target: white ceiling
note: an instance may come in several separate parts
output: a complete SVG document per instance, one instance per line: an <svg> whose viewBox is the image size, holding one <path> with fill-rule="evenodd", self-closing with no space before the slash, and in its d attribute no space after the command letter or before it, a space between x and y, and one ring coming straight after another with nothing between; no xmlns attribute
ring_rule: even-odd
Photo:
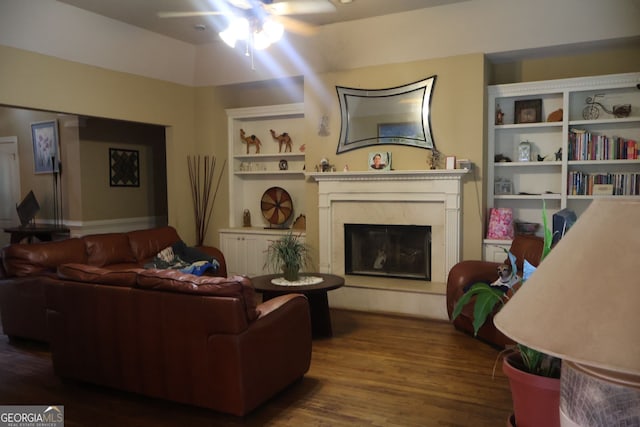
<svg viewBox="0 0 640 427"><path fill-rule="evenodd" d="M221 16L214 16L162 19L157 16L158 11L204 11L221 10L221 3L226 3L226 0L57 0L88 11L142 28L179 40L196 45L219 41L218 32L226 28L226 18ZM462 2L471 0L353 0L349 3L342 3L338 0L330 0L336 7L336 12L291 16L289 17L318 26L367 18ZM205 30L197 30L196 26L204 26Z"/></svg>

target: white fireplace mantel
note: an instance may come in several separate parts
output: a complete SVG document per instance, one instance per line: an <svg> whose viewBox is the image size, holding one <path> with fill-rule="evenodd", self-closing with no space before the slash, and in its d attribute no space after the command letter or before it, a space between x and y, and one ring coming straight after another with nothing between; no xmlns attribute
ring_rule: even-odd
<svg viewBox="0 0 640 427"><path fill-rule="evenodd" d="M343 172L323 172L307 173L307 176L311 177L316 181L359 181L363 180L370 181L418 180L459 180L470 170L466 169L445 170L438 169L434 170L404 170L382 171L365 171Z"/></svg>
<svg viewBox="0 0 640 427"><path fill-rule="evenodd" d="M319 231L321 238L319 244L320 267L322 272L332 273L331 260L332 242L331 235L334 203L342 201L367 201L396 203L401 202L442 202L445 215L445 270L447 271L460 260L461 234L461 201L462 177L469 171L466 169L448 170L387 171L385 172L375 171L311 173L307 175L319 183Z"/></svg>
<svg viewBox="0 0 640 427"><path fill-rule="evenodd" d="M401 223L417 225L435 225L432 229L432 281L438 282L443 290L448 272L461 258L461 215L462 179L468 169L452 170L384 171L374 171L310 173L306 175L318 183L319 235L319 266L321 272L344 275L344 248L343 229L346 222L378 224ZM378 311L403 312L398 306L415 304L415 299L409 304L398 301L395 307L384 306L390 302L388 295L381 295L379 306L372 309ZM388 286L377 287L376 292L398 292L399 288L391 279ZM434 315L426 317L442 318L443 303ZM346 283L348 288L352 279L355 287L356 278L347 278ZM370 295L367 299L373 305L377 304ZM341 294L349 299L347 290ZM335 297L340 298L339 292L335 292ZM357 296L354 300L364 300Z"/></svg>

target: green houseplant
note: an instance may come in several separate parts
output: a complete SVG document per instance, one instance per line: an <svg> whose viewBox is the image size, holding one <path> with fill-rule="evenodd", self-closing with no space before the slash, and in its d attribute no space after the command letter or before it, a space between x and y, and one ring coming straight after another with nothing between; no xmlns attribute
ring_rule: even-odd
<svg viewBox="0 0 640 427"><path fill-rule="evenodd" d="M267 267L272 271L282 271L286 280L291 281L295 281L299 280L299 271L307 266L311 264L310 250L309 246L301 240L299 235L295 235L290 231L277 240L271 242L268 247L265 267Z"/></svg>
<svg viewBox="0 0 640 427"><path fill-rule="evenodd" d="M508 349L503 361L503 370L509 379L514 407L515 417L518 421L518 426L559 426L559 415L558 417L561 360L557 358L517 343L514 349ZM485 283L474 283L457 303L452 314L453 319L460 315L465 305L474 300L473 323L474 335L486 321L490 314L500 310L520 287L525 285L527 279L536 269L525 260L522 282L505 291ZM543 217L544 241L541 262L551 250L552 234L547 222L546 208L543 203ZM508 253L513 273L517 271L514 255Z"/></svg>

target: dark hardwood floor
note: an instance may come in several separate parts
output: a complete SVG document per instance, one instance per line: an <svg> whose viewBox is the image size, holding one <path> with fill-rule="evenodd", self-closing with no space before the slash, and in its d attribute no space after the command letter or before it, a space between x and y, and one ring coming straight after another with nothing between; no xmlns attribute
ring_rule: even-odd
<svg viewBox="0 0 640 427"><path fill-rule="evenodd" d="M63 382L53 374L48 348L24 341L9 342L5 335L0 335L0 404L9 405L37 404L41 405L64 404L66 426L137 426L141 427L176 426L457 426L465 427L504 426L511 409L511 399L507 381L499 366L492 375L498 351L457 331L449 323L338 310L332 310L334 338L314 340L311 369L305 377L244 418L238 418L195 407L186 406L77 382Z"/></svg>

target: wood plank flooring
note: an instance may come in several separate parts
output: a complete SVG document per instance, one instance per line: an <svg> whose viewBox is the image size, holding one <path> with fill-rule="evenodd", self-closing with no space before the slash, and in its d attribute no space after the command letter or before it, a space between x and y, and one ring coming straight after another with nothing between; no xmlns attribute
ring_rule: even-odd
<svg viewBox="0 0 640 427"><path fill-rule="evenodd" d="M507 381L498 364L494 377L492 373L498 351L457 331L449 323L332 309L334 338L314 340L311 369L305 377L247 416L242 418L76 382L63 382L53 374L48 348L22 341L10 343L5 335L0 335L0 404L65 404L65 426L134 426L138 427L177 426L413 426L477 427L504 426L512 405Z"/></svg>

